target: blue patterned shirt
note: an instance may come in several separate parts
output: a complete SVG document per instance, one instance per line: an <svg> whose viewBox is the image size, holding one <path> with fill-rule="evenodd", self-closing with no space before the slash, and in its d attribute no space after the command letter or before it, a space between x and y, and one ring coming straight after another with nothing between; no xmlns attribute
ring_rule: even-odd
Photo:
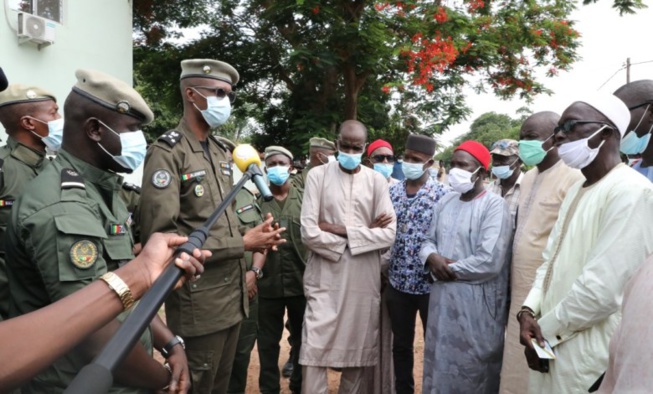
<svg viewBox="0 0 653 394"><path fill-rule="evenodd" d="M428 273L424 270L424 265L418 256L423 242L426 238L433 218L433 208L440 199L452 189L429 177L427 181L413 198L409 198L406 193L405 182L395 184L390 187L390 195L397 218L397 225L396 238L391 253L388 275L391 286L395 289L405 293L418 295L430 293L431 284L428 279Z"/></svg>

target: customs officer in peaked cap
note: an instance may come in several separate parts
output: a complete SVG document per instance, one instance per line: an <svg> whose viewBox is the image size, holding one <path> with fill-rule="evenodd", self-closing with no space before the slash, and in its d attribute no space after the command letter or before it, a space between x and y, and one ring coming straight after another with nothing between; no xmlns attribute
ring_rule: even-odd
<svg viewBox="0 0 653 394"><path fill-rule="evenodd" d="M145 160L140 211L141 238L144 243L153 232L175 232L186 236L202 224L223 200L233 185L229 149L212 132L228 120L235 97L234 87L239 79L238 72L228 63L207 59L182 60L180 83L183 106L183 116L178 126L162 135L150 146ZM271 219L241 235L239 231L239 221L231 205L211 229L204 247L212 252L212 257L206 260L205 271L199 280L185 285L170 295L166 301L166 319L173 331L184 338L192 376L194 393L226 393L236 350L241 322L248 312L247 292L245 288L246 263L243 257L245 251L259 251L283 242L271 225Z"/></svg>
<svg viewBox="0 0 653 394"><path fill-rule="evenodd" d="M153 114L141 96L126 83L99 71L77 70L77 81L64 104L65 116L62 147L58 155L47 168L27 185L22 195L15 200L7 232L7 264L10 286L10 317L28 313L59 300L100 278L110 282L112 271L133 258L133 240L128 223L129 212L119 196L123 179L116 172L131 172L144 160L146 145L140 128L153 120ZM149 393L171 384L185 393L191 385L185 353L173 335L157 316L114 374L115 380L109 393ZM119 327L120 322L131 310L130 304L123 301L127 311L87 338L75 349L56 361L21 389L23 393L60 393L67 387L81 368L92 361ZM168 355L168 368L152 358L152 345Z"/></svg>

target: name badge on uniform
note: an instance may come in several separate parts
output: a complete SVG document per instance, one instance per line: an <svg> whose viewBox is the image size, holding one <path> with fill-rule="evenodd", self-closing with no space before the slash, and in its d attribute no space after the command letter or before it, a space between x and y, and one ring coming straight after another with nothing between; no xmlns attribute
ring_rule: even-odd
<svg viewBox="0 0 653 394"><path fill-rule="evenodd" d="M188 173L182 175L181 178L182 181L186 181L194 179L196 179L199 181L206 175L206 171L204 170L197 170L199 171L195 171Z"/></svg>
<svg viewBox="0 0 653 394"><path fill-rule="evenodd" d="M231 171L231 165L227 162L220 161L219 164L221 171L222 174L227 176L231 176L232 172Z"/></svg>
<svg viewBox="0 0 653 394"><path fill-rule="evenodd" d="M112 224L110 227L110 235L123 235L127 233L127 227L126 225L118 224Z"/></svg>

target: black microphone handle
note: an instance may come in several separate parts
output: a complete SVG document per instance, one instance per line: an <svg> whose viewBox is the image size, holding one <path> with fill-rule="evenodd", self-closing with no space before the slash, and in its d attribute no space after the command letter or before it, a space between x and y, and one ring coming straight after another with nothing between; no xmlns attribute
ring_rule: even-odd
<svg viewBox="0 0 653 394"><path fill-rule="evenodd" d="M113 384L112 374L116 367L120 365L138 340L178 281L183 274L183 270L171 263L156 281L148 292L143 296L138 304L124 321L114 335L107 343L94 361L82 368L75 378L67 388L63 394L106 394ZM252 172L248 169L243 176L227 195L212 214L201 227L195 230L188 236L189 240L177 248L172 259L176 258L180 253L185 252L190 255L194 249L201 248L208 236L210 229L213 225L235 198L239 191L252 176Z"/></svg>
<svg viewBox="0 0 653 394"><path fill-rule="evenodd" d="M248 166L247 171L252 173L252 179L262 196L265 201L270 201L274 198L269 188L264 179L263 174L261 170L257 164L252 163Z"/></svg>

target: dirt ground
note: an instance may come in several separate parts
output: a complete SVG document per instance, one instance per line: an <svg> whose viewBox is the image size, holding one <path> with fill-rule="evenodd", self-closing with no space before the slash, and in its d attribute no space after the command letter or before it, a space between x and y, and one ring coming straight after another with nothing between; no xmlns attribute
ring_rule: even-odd
<svg viewBox="0 0 653 394"><path fill-rule="evenodd" d="M421 393L422 383L424 338L421 320L418 314L416 322L416 332L414 346L414 366L415 388L415 393ZM260 367L257 347L255 346L252 352L248 372L247 389L246 394L259 394L259 389L258 380ZM288 358L290 347L287 340L288 332L284 330L281 346L279 364L280 371ZM338 392L340 377L340 373L332 370L328 370L329 394L335 394ZM290 394L288 378L281 377L281 394ZM164 360L158 352L155 352L155 358L163 363ZM163 307L159 313L160 317L165 321L165 313Z"/></svg>
<svg viewBox="0 0 653 394"><path fill-rule="evenodd" d="M415 361L415 369L414 367L416 393L421 393L423 365L423 349L424 345L422 325L421 321L418 316L416 324L416 335L414 347ZM255 347L252 353L248 372L247 393L255 394L259 393L258 379L259 373L259 361L257 348ZM289 353L289 347L287 339L288 332L284 329L284 335L281 344L279 366L280 370L287 360ZM329 393L336 394L338 390L340 377L340 373L329 369L328 375L329 385ZM281 377L281 382L282 394L291 394L288 387L289 379Z"/></svg>

